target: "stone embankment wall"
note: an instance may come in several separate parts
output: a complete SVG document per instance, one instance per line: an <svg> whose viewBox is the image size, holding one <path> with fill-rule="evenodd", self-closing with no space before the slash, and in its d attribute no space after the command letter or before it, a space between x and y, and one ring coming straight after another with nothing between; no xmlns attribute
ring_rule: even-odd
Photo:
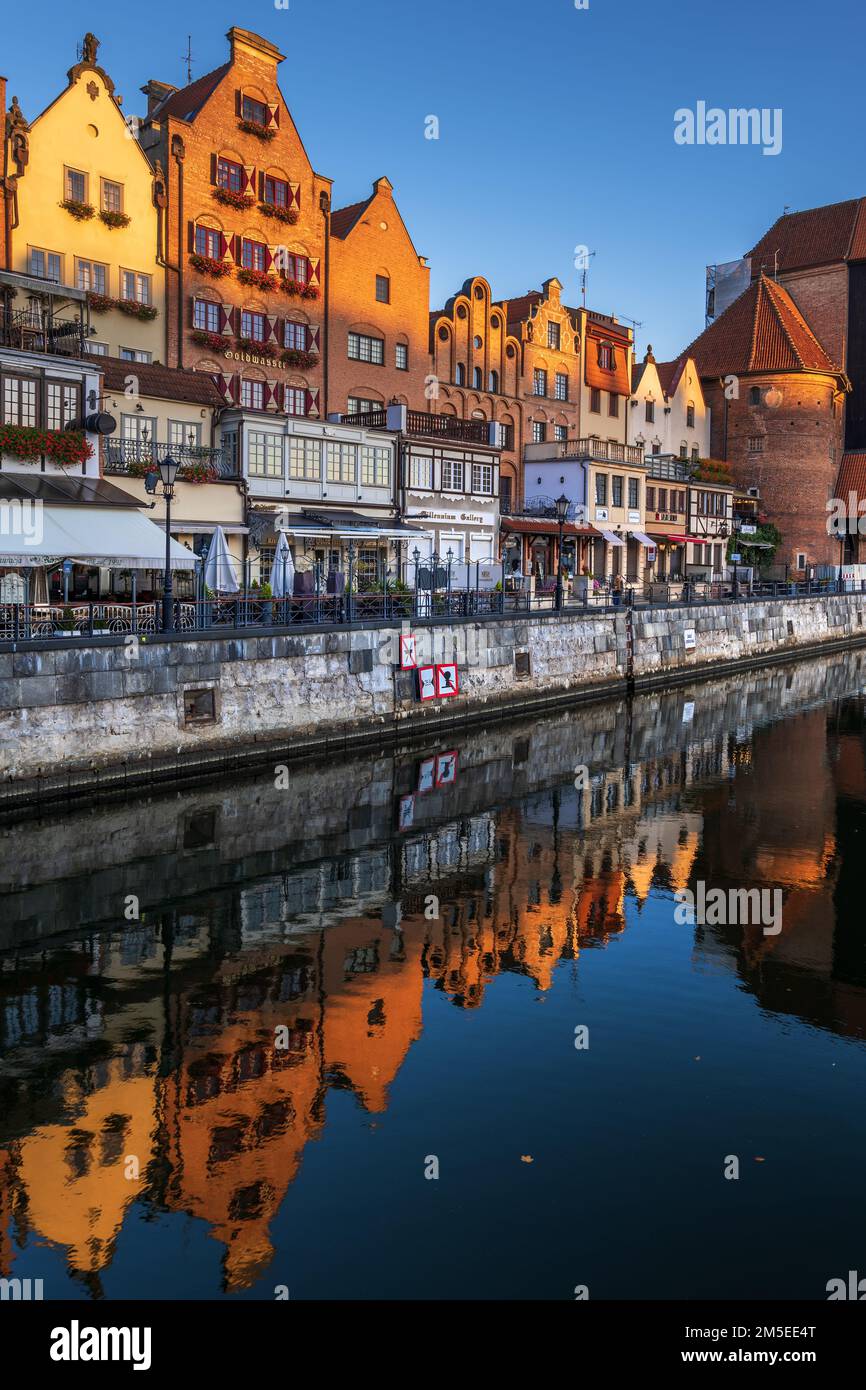
<svg viewBox="0 0 866 1390"><path fill-rule="evenodd" d="M56 648L0 653L0 804L191 775L257 757L315 755L394 740L510 714L531 714L556 704L722 673L733 667L862 641L866 595L630 611L595 615L505 615L501 619L417 628L420 662L457 662L460 688L458 696L422 704L415 695L414 673L399 671L399 627L264 635L242 634L174 641L103 638L58 641Z"/></svg>

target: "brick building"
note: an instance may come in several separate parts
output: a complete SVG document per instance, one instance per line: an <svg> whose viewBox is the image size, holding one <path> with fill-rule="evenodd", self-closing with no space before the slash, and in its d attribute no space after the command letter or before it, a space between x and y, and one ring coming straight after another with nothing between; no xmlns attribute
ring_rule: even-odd
<svg viewBox="0 0 866 1390"><path fill-rule="evenodd" d="M279 87L277 71L283 56L271 42L235 26L229 31L230 57L224 65L179 90L153 80L144 86L149 108L140 128L141 145L165 173L168 191L167 266L167 360L169 364L214 374L227 404L317 418L324 416L323 341L324 269L330 182L314 171Z"/></svg>
<svg viewBox="0 0 866 1390"><path fill-rule="evenodd" d="M426 259L418 255L395 202L390 181L380 177L368 199L331 212L328 269L326 392L329 412L358 413L380 409L392 401L420 410L431 409L425 393L430 366L428 339L429 271Z"/></svg>
<svg viewBox="0 0 866 1390"><path fill-rule="evenodd" d="M499 302L506 315L509 334L521 343L518 393L522 402L522 444L561 441L578 436L580 425L580 361L581 341L576 312L561 303L562 284L557 278L544 281L541 292L531 291L522 297Z"/></svg>
<svg viewBox="0 0 866 1390"><path fill-rule="evenodd" d="M839 548L827 528L827 500L833 496L841 453L846 378L784 287L762 274L686 350L696 362L711 415L711 451L714 458L729 461L737 485L758 487L772 522L782 531L783 541L775 561L801 574L811 566L836 564Z"/></svg>

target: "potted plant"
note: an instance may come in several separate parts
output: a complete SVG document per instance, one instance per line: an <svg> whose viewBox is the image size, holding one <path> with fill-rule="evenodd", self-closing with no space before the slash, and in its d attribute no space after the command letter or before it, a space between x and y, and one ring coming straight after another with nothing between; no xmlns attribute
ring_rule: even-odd
<svg viewBox="0 0 866 1390"><path fill-rule="evenodd" d="M262 620L263 624L270 624L273 620L273 592L270 583L266 582L258 586L258 592L257 596L262 602Z"/></svg>
<svg viewBox="0 0 866 1390"><path fill-rule="evenodd" d="M76 621L74 611L72 607L68 605L65 606L60 620L58 624L57 635L65 638L74 637L80 637L80 633L76 626Z"/></svg>

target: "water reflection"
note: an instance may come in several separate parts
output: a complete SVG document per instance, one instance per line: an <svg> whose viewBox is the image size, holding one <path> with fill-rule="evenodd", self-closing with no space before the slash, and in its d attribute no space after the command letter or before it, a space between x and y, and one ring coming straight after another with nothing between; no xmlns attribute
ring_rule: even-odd
<svg viewBox="0 0 866 1390"><path fill-rule="evenodd" d="M287 1199L314 1141L329 1145L331 1110L346 1092L372 1127L410 1107L392 1096L415 1044L431 1091L448 1093L454 1057L438 1061L425 1039L431 1021L446 1050L458 1022L443 1023L436 1002L481 1014L503 976L522 978L532 989L509 995L508 1026L531 1055L540 1027L534 1004L559 990L593 990L581 957L637 933L669 931L672 893L700 878L719 886L782 888L784 931L768 938L757 928L688 928L689 1007L723 1016L733 986L772 1016L861 1042L866 1034L866 949L857 898L866 809L866 764L860 658L850 655L520 725L501 727L448 746L296 773L289 791L276 790L264 774L245 783L4 827L0 975L0 1276L38 1272L46 1250L57 1254L49 1296L160 1296L130 1256L144 1248L151 1263L168 1258L172 1217L197 1218L219 1249L219 1277L200 1253L172 1277L180 1297L243 1292L269 1297L293 1236ZM649 978L641 1002L646 1033L667 1028L670 999ZM395 1174L382 1171L358 1201L391 1200L407 1212L418 1197L394 1196ZM471 1092L475 1065L476 1032L462 1032L461 1086ZM530 1109L537 1080L511 1078L511 1116ZM335 1221L326 1235L336 1262L351 1233ZM632 992L642 987L629 956L613 962ZM349 1160L335 1139L327 1160L344 1181ZM465 1199L485 1181L468 1154ZM552 1087L569 1058L556 1055L544 1075ZM413 1162L428 1141L423 1131L411 1135ZM590 785L575 788L574 768L589 768ZM664 981L667 957L660 951L654 969ZM412 1105L424 1104L416 1074Z"/></svg>

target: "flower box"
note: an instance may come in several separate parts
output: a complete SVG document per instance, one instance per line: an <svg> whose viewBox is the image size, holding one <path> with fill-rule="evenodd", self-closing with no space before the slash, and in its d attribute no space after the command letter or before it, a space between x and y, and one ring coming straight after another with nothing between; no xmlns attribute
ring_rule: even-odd
<svg viewBox="0 0 866 1390"><path fill-rule="evenodd" d="M258 206L261 213L266 216L290 225L294 225L297 223L299 216L297 209L277 207L273 205L262 202L260 202Z"/></svg>
<svg viewBox="0 0 866 1390"><path fill-rule="evenodd" d="M151 321L157 317L157 308L152 305L132 300L118 299L114 301L115 307L125 314L143 321Z"/></svg>
<svg viewBox="0 0 866 1390"><path fill-rule="evenodd" d="M89 292L87 296L87 301L90 308L94 311L99 313L106 312L114 307L114 301L111 297L93 292Z"/></svg>
<svg viewBox="0 0 866 1390"><path fill-rule="evenodd" d="M216 468L213 464L205 461L197 461L183 465L180 471L180 480L194 485L200 485L215 481L218 475Z"/></svg>
<svg viewBox="0 0 866 1390"><path fill-rule="evenodd" d="M7 424L0 426L0 454L6 453L22 461L37 462L44 456L62 467L82 465L92 456L93 448L80 430L50 430L33 427Z"/></svg>
<svg viewBox="0 0 866 1390"><path fill-rule="evenodd" d="M242 210L252 207L254 201L253 196L216 186L212 191L212 195L220 204Z"/></svg>
<svg viewBox="0 0 866 1390"><path fill-rule="evenodd" d="M307 350L288 349L281 355L280 362L286 367L300 369L310 369L316 366L318 362L318 354Z"/></svg>
<svg viewBox="0 0 866 1390"><path fill-rule="evenodd" d="M276 131L274 128L262 125L254 120L242 119L238 123L239 128L247 133L255 135L259 139L269 141L275 139Z"/></svg>
<svg viewBox="0 0 866 1390"><path fill-rule="evenodd" d="M195 253L189 256L189 263L201 273L209 275L215 278L219 278L232 274L232 264Z"/></svg>
<svg viewBox="0 0 866 1390"><path fill-rule="evenodd" d="M91 219L95 213L95 209L92 205L72 199L63 199L59 205L77 220L82 221Z"/></svg>
<svg viewBox="0 0 866 1390"><path fill-rule="evenodd" d="M319 298L319 287L308 284L302 289L302 298L309 300L314 300Z"/></svg>
<svg viewBox="0 0 866 1390"><path fill-rule="evenodd" d="M193 342L200 346L206 346L215 351L224 351L228 344L228 339L220 334L213 333L203 330L192 330L191 337Z"/></svg>
<svg viewBox="0 0 866 1390"><path fill-rule="evenodd" d="M241 267L236 274L240 283L257 288L264 291L275 292L278 288L278 281L268 272Z"/></svg>
<svg viewBox="0 0 866 1390"><path fill-rule="evenodd" d="M124 228L128 226L131 220L129 216L122 212L102 209L99 213L100 220L109 228Z"/></svg>

